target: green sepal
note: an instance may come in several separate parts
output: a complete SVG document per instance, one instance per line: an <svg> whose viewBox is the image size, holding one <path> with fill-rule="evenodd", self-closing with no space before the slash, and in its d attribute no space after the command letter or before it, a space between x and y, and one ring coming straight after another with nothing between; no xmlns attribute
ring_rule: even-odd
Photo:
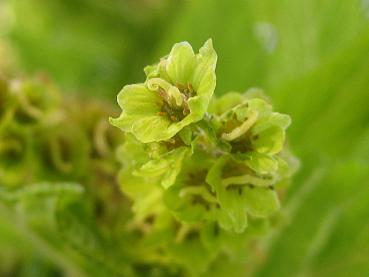
<svg viewBox="0 0 369 277"><path fill-rule="evenodd" d="M124 167L135 168L141 166L149 160L149 157L143 145L132 135L127 133L124 137L124 143L117 149L116 154L117 159L121 162Z"/></svg>
<svg viewBox="0 0 369 277"><path fill-rule="evenodd" d="M143 220L151 215L160 214L164 208L162 204L162 190L158 184L157 186L158 180L154 178L143 178L139 176L135 176L131 174L131 168L126 168L121 170L119 174L119 181L121 190L131 199L133 200L133 204L132 209L133 210L135 219L139 221Z"/></svg>
<svg viewBox="0 0 369 277"><path fill-rule="evenodd" d="M132 174L139 176L146 176L144 177L155 176L160 178L160 182L164 189L169 188L174 182L182 167L182 162L185 157L191 152L191 148L187 147L180 147L166 153L155 159L152 159L143 165L137 170Z"/></svg>
<svg viewBox="0 0 369 277"><path fill-rule="evenodd" d="M185 145L190 146L192 141L193 134L191 129L188 125L188 127L183 128L178 134L181 139Z"/></svg>
<svg viewBox="0 0 369 277"><path fill-rule="evenodd" d="M274 173L278 170L279 164L279 160L270 155L263 154L253 151L254 152L249 152L242 157L246 165L254 171L259 174L269 174Z"/></svg>
<svg viewBox="0 0 369 277"><path fill-rule="evenodd" d="M131 199L133 200L133 205L132 209L135 215L135 219L139 221L153 214L158 214L163 210L162 199L162 190L160 186L160 179L156 176L151 176L145 177L132 175L133 171L139 168L150 160L150 158L145 150L143 145L130 134L126 134L124 143L117 151L117 158L122 162L123 167L119 173L118 178L121 190L125 194Z"/></svg>

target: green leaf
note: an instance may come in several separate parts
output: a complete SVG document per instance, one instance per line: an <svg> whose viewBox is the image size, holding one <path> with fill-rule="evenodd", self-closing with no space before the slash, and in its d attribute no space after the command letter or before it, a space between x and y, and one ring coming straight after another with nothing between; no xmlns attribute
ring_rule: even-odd
<svg viewBox="0 0 369 277"><path fill-rule="evenodd" d="M89 275L95 275L102 276L106 275L121 276L133 276L132 270L128 264L125 255L115 248L109 243L98 229L94 220L95 219L90 218L80 203L74 203L63 207L59 207L56 214L59 238L61 237L63 241L63 247L67 246L75 251L82 259L81 268L84 268Z"/></svg>
<svg viewBox="0 0 369 277"><path fill-rule="evenodd" d="M291 197L284 206L284 212L286 219L277 229L268 246L268 258L255 276L267 276L271 274L281 276L293 276L300 275L323 276L331 275L342 276L359 276L363 273L369 272L365 257L369 254L368 249L368 225L364 218L367 210L369 191L367 186L368 172L368 164L361 161L350 160L329 165L320 163L312 162L314 166L304 174L300 175L297 181L302 180L302 184L298 191ZM280 255L280 253L293 253L293 255Z"/></svg>
<svg viewBox="0 0 369 277"><path fill-rule="evenodd" d="M22 188L15 190L0 190L0 199L11 203L12 202L22 201L22 199L31 198L38 198L36 197L44 198L56 196L61 197L68 197L73 196L73 197L81 195L84 191L83 187L77 184L69 183L64 183L52 184L44 182L44 183L35 184L26 186Z"/></svg>

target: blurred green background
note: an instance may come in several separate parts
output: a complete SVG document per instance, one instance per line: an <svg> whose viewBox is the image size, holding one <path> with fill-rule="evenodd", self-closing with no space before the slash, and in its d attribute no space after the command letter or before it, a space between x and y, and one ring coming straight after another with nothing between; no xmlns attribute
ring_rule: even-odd
<svg viewBox="0 0 369 277"><path fill-rule="evenodd" d="M174 42L188 40L196 49L208 38L212 38L219 57L217 71L217 95L232 90L243 91L251 87L261 87L271 99L277 111L291 114L293 123L288 131L289 143L301 162L301 166L284 200L282 224L263 243L265 254L253 272L254 276L369 276L369 1L365 0L222 0L105 0L50 0L0 0L0 39L3 45L0 49L0 58L11 60L16 70L29 74L46 71L66 92L107 99L113 103L117 93L124 84L142 81L144 77L142 68L166 54ZM0 214L0 249L11 249L3 253L20 253L11 250L16 244L7 235L6 215ZM48 253L48 249L37 247L35 259ZM64 267L66 262L60 257L51 257L52 262ZM24 255L33 255L35 245L27 245ZM1 56L4 47L10 49L11 56ZM16 239L18 245L24 244Z"/></svg>

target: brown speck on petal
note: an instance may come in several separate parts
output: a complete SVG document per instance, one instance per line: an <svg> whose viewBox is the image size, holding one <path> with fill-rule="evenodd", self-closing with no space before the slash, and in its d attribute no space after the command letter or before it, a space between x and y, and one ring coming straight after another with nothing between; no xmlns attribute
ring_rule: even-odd
<svg viewBox="0 0 369 277"><path fill-rule="evenodd" d="M170 118L172 121L178 121L177 117L173 115L171 115Z"/></svg>

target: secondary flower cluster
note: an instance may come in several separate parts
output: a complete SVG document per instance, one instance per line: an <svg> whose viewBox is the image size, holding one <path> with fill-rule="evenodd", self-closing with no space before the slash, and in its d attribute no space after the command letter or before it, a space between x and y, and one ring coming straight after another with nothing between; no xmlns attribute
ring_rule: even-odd
<svg viewBox="0 0 369 277"><path fill-rule="evenodd" d="M119 118L111 119L111 123L125 132L125 142L121 147L118 155L123 165L120 176L121 189L133 200L133 209L136 223L147 233L157 234L157 230L172 230L177 250L197 236L198 245L204 246L203 233L211 227L217 235L241 234L273 215L280 208L278 190L284 186L292 174L294 159L284 147L285 143L285 131L290 123L290 117L273 111L272 107L261 93L252 90L244 94L236 93L228 93L219 98L212 97L216 86L216 77L215 72L217 56L209 39L196 55L187 42L175 44L169 55L161 59L159 63L145 68L146 79L144 83L125 86L118 96L118 103L123 110ZM190 249L186 255L182 255L180 260L191 257ZM194 260L188 263L190 269L194 267ZM165 249L171 253L171 242ZM164 248L165 240L157 244ZM169 234L161 236L169 238Z"/></svg>
<svg viewBox="0 0 369 277"><path fill-rule="evenodd" d="M61 103L55 88L45 80L37 79L3 79L1 80L0 91L1 104L0 115L0 183L10 186L17 186L29 180L33 180L38 170L33 157L36 147L35 140L42 141L45 133L36 135L34 131L42 126L50 126L58 119L60 115L57 108Z"/></svg>
<svg viewBox="0 0 369 277"><path fill-rule="evenodd" d="M99 208L101 217L110 216L114 209L112 198L116 199L118 193L114 186L118 164L115 159L114 150L122 139L122 134L110 125L107 119L111 107L96 101L84 101L84 112L80 113L80 101L71 97L63 100L59 91L51 81L43 75L32 78L0 78L0 185L12 190L26 185L45 181L54 182L70 181L83 183L94 198L92 209ZM110 205L101 205L102 201Z"/></svg>

